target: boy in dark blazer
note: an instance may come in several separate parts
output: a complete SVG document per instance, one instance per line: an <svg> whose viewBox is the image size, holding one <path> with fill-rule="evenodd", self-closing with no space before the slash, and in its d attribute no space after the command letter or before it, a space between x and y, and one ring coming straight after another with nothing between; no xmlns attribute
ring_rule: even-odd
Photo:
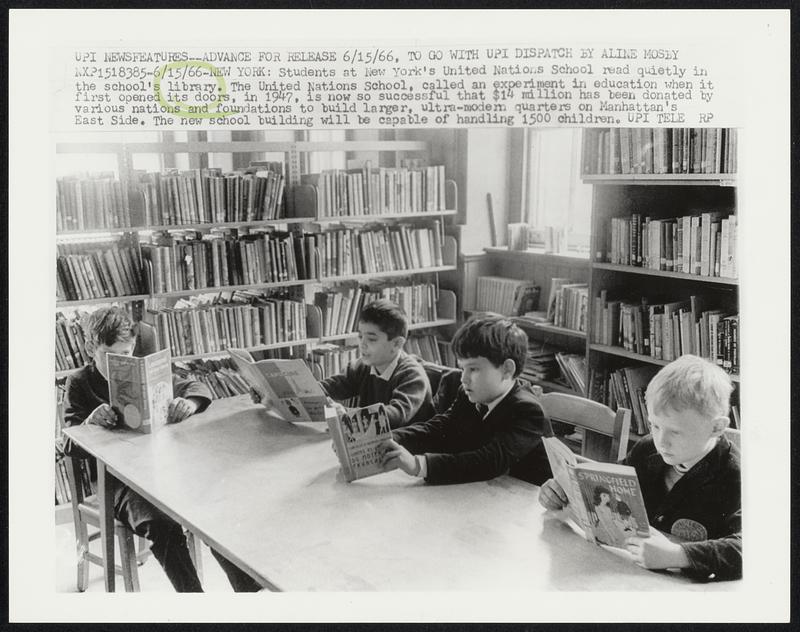
<svg viewBox="0 0 800 632"><path fill-rule="evenodd" d="M528 343L526 334L508 319L493 313L470 319L456 333L451 344L462 372L461 386L454 402L448 410L426 421L393 431L393 439L384 443L383 465L386 469L397 467L410 475L424 478L427 483L456 483L486 480L508 473L531 482L540 483L551 475L541 438L553 434L550 424L531 388L517 379L524 365Z"/></svg>

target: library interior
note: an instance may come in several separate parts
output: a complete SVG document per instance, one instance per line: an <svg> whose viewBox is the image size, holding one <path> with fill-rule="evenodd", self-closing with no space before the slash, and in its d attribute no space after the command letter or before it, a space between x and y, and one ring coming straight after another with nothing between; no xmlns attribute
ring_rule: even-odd
<svg viewBox="0 0 800 632"><path fill-rule="evenodd" d="M657 378L689 356L704 359L703 375L729 388L703 452L665 467L668 490L689 486L724 443L737 467L740 444L736 130L713 128L470 128L312 131L275 130L60 134L55 145L56 247L54 477L58 591L179 591L149 531L120 513L120 489L126 486L180 532L204 591L231 591L244 584L271 591L480 590L491 577L494 587L539 590L715 590L741 575L741 528L678 511L670 525L631 455L653 436L664 463L670 464L664 429L686 408L655 406ZM604 492L610 505L581 504L579 478L589 459L638 473L647 514L638 521L617 477ZM395 419L390 407L413 399L392 381L406 357L423 378L428 417L454 423L433 443L414 449L426 419ZM381 299L404 314L401 351L390 363L368 362L372 333L363 309ZM524 361L477 354L474 323L486 321L525 335ZM538 451L571 503L556 511L542 498L551 481L515 476L515 466ZM120 423L104 425L75 399L79 381L95 391L102 380L100 401ZM465 401L489 406L475 424L493 425L482 445L457 424ZM476 355L508 386L486 402L478 398ZM661 536L683 562L656 574L646 551ZM510 421L509 388L531 392L536 418ZM129 349L92 318L133 322ZM354 372L364 387L337 398L331 379ZM540 435L550 435L567 448L562 475ZM158 365L189 390L156 387ZM534 452L510 455L517 447L507 437L534 436ZM389 384L382 400L368 401L373 377ZM380 458L388 444L400 465L383 471ZM612 525L637 543L598 535ZM498 452L490 475L482 475L493 450ZM358 473L375 458L377 470ZM389 571L388 556L403 570Z"/></svg>

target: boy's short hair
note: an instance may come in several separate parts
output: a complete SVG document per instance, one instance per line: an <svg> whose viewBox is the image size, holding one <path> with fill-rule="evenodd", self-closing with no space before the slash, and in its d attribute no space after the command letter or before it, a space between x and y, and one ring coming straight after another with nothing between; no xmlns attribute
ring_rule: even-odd
<svg viewBox="0 0 800 632"><path fill-rule="evenodd" d="M370 323L379 327L387 336L391 340L399 336L407 337L408 333L408 323L406 314L398 305L387 299L382 298L373 301L365 305L361 310L359 317L360 322Z"/></svg>
<svg viewBox="0 0 800 632"><path fill-rule="evenodd" d="M487 313L470 318L454 335L451 345L456 356L460 358L469 358L486 357L495 367L500 367L506 359L512 359L515 363L515 370L514 377L518 376L524 367L528 349L528 338L524 331L507 318L498 314Z"/></svg>
<svg viewBox="0 0 800 632"><path fill-rule="evenodd" d="M134 324L128 313L122 308L115 306L99 308L89 316L84 326L84 330L87 341L91 341L95 345L102 345L111 346L118 342L127 342L135 338Z"/></svg>
<svg viewBox="0 0 800 632"><path fill-rule="evenodd" d="M733 387L729 375L718 365L695 355L688 354L682 356L664 367L653 377L647 387L645 397L648 408L656 413L666 410L680 412L690 409L710 419L729 415L730 397Z"/></svg>

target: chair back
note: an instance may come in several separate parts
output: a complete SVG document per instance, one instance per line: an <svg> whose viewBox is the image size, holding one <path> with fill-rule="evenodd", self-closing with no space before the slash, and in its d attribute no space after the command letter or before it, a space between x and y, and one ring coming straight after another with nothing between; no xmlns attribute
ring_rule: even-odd
<svg viewBox="0 0 800 632"><path fill-rule="evenodd" d="M623 459L627 452L630 433L631 411L625 408L620 408L615 412L603 404L582 397L561 393L545 393L540 398L543 409L552 421L575 426L583 430L583 440L581 448L581 455L602 462L617 462Z"/></svg>

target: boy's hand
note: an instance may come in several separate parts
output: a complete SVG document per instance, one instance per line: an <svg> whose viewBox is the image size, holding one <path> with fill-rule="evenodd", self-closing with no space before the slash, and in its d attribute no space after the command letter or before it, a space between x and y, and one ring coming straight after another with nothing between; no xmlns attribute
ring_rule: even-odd
<svg viewBox="0 0 800 632"><path fill-rule="evenodd" d="M385 471L398 468L412 476L416 476L419 472L417 461L415 457L408 450L401 446L395 440L389 439L382 443L380 447L383 449L382 466Z"/></svg>
<svg viewBox="0 0 800 632"><path fill-rule="evenodd" d="M115 428L117 424L118 418L116 413L109 404L105 404L100 405L92 411L85 421L84 423L98 425L107 428Z"/></svg>
<svg viewBox="0 0 800 632"><path fill-rule="evenodd" d="M683 568L691 566L684 550L680 545L669 540L663 533L651 527L650 531L651 536L647 538L631 537L626 539L626 548L633 556L636 563L645 568L652 569Z"/></svg>
<svg viewBox="0 0 800 632"><path fill-rule="evenodd" d="M568 504L568 498L563 489L555 479L549 479L541 486L538 498L541 505L550 510L559 510Z"/></svg>
<svg viewBox="0 0 800 632"><path fill-rule="evenodd" d="M197 403L190 399L179 397L177 397L170 402L168 410L167 423L176 423L181 421L192 415L198 408Z"/></svg>

